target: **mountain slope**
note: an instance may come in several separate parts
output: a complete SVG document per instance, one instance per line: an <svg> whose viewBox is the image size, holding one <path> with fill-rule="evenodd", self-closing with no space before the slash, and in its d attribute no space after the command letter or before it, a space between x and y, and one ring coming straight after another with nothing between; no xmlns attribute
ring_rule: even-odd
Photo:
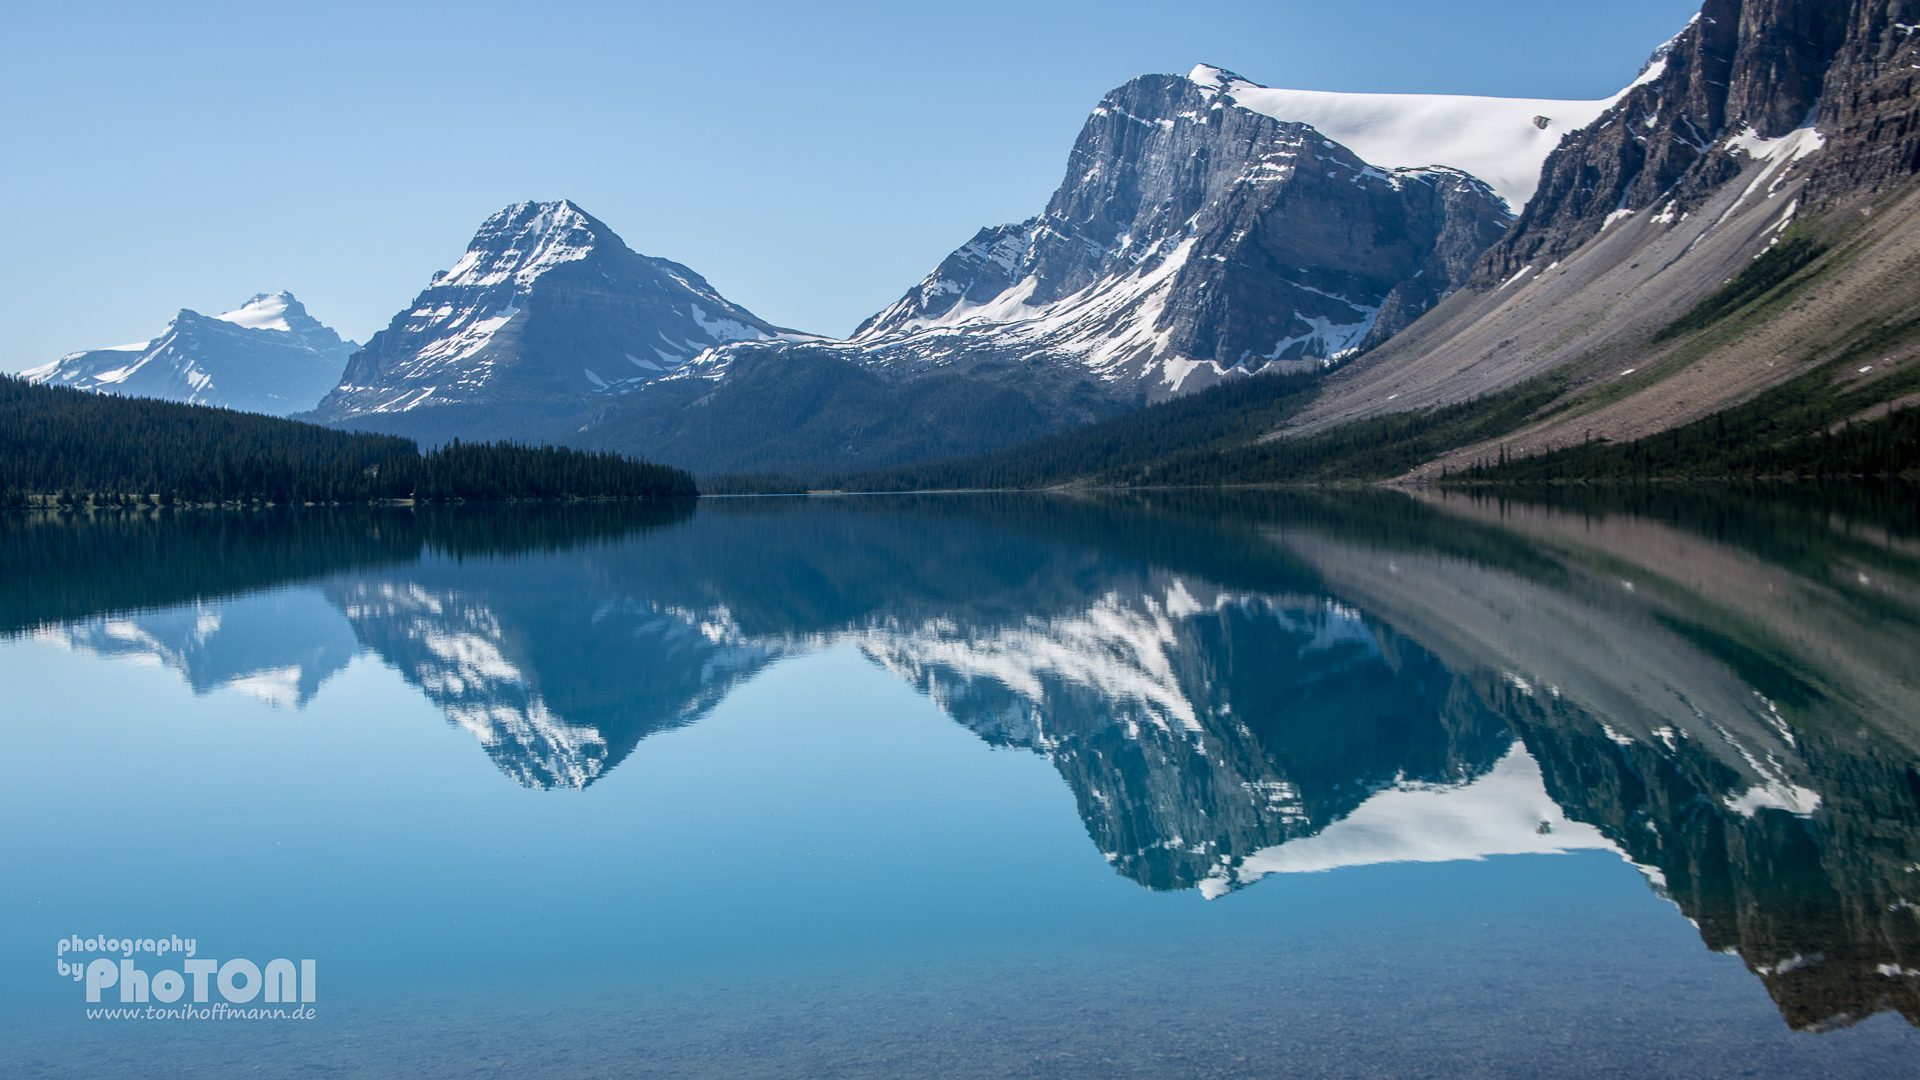
<svg viewBox="0 0 1920 1080"><path fill-rule="evenodd" d="M1920 206L1914 185L1917 42L1911 28L1920 7L1886 0L1715 0L1663 51L1661 72L1630 90L1594 124L1570 137L1546 162L1539 192L1507 235L1484 255L1469 286L1391 342L1328 378L1323 397L1296 417L1286 434L1299 436L1395 412L1448 407L1552 375L1563 387L1526 422L1457 446L1415 474L1602 440L1628 441L1695 422L1802 376L1879 385L1875 402L1895 403L1920 346L1910 313L1920 300ZM1689 315L1768 250L1785 242L1811 253L1801 266L1708 317Z"/></svg>
<svg viewBox="0 0 1920 1080"><path fill-rule="evenodd" d="M579 414L595 398L632 388L673 370L701 351L728 342L769 340L788 334L719 295L700 275L677 263L636 254L608 227L568 201L514 204L488 217L457 264L435 275L430 285L350 362L339 384L313 412L313 420L409 433L447 429L450 434L521 434L527 417L542 419Z"/></svg>
<svg viewBox="0 0 1920 1080"><path fill-rule="evenodd" d="M226 407L281 416L310 408L336 384L349 356L359 347L311 317L289 291L257 295L238 309L210 318L184 308L159 336L147 342L70 354L51 364L21 373L26 380L99 392Z"/></svg>

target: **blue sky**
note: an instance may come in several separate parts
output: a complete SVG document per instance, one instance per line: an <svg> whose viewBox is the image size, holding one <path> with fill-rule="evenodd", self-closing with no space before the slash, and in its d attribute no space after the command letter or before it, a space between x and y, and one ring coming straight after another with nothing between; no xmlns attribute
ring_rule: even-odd
<svg viewBox="0 0 1920 1080"><path fill-rule="evenodd" d="M1623 0L1579 4L1510 0L1445 5L1405 0L1241 3L1029 2L799 4L715 0L702 4L11 4L0 17L1 196L14 211L0 268L0 371L39 365L64 352L146 339L182 307L215 314L258 292L290 288L320 320L363 342L457 256L485 215L513 200L571 198L614 228L635 250L684 262L764 319L839 335L907 289L980 226L1027 218L1045 204L1083 119L1104 92L1135 75L1216 63L1268 85L1311 89L1596 98L1615 92L1697 9L1697 0Z"/></svg>

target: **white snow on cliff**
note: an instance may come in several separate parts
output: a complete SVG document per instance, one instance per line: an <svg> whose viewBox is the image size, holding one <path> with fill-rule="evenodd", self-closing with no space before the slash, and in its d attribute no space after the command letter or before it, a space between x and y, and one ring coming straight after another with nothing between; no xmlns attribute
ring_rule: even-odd
<svg viewBox="0 0 1920 1080"><path fill-rule="evenodd" d="M1280 121L1306 123L1373 165L1386 168L1414 168L1439 165L1462 170L1488 183L1517 212L1536 190L1542 165L1563 135L1592 123L1634 85L1658 76L1665 59L1656 59L1635 83L1611 97L1588 101L1425 94L1349 93L1267 88L1213 65L1199 64L1187 77L1207 92L1221 94L1234 104Z"/></svg>
<svg viewBox="0 0 1920 1080"><path fill-rule="evenodd" d="M216 316L217 319L252 329L263 329L290 332L291 328L285 318L285 313L293 299L290 293L283 291L275 294L257 294L239 308Z"/></svg>

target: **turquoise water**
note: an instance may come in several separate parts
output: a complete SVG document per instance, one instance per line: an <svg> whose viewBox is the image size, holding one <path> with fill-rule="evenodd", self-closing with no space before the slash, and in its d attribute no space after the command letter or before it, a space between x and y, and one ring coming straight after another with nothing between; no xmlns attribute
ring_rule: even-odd
<svg viewBox="0 0 1920 1080"><path fill-rule="evenodd" d="M23 1076L762 1076L1891 1076L1912 1069L1920 963L1920 729L1913 718L1920 640L1911 510L1898 498L1823 504L1751 496L1573 507L1362 493L1117 499L1011 496L718 500L677 508L531 508L11 519L4 528L0 718L15 771L3 790L0 1073ZM316 994L297 1019L228 1019L265 998L129 1002L57 970L113 940L180 938L195 954L113 953L150 977L194 959L314 960Z"/></svg>

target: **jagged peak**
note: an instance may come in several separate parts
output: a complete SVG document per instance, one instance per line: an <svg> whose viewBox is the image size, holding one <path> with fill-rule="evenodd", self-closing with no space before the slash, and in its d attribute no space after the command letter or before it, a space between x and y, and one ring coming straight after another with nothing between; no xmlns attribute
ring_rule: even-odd
<svg viewBox="0 0 1920 1080"><path fill-rule="evenodd" d="M557 228L588 227L605 227L568 198L550 201L538 201L530 200L513 203L489 216L480 228L483 233L490 228L532 228L539 231L550 231Z"/></svg>
<svg viewBox="0 0 1920 1080"><path fill-rule="evenodd" d="M556 265L584 258L600 243L622 244L618 237L576 204L564 199L550 202L527 201L514 203L492 214L481 224L462 259L451 268L436 274L431 284L446 287L490 287L510 280L522 288Z"/></svg>

